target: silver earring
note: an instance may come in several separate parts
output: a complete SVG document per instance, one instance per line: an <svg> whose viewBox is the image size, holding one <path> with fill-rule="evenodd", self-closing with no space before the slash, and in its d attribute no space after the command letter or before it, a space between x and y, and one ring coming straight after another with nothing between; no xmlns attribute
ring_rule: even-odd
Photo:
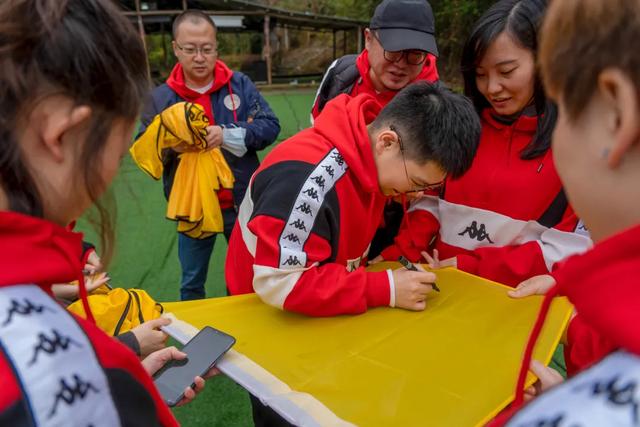
<svg viewBox="0 0 640 427"><path fill-rule="evenodd" d="M606 159L609 157L610 149L611 148L606 147L601 150L601 158Z"/></svg>

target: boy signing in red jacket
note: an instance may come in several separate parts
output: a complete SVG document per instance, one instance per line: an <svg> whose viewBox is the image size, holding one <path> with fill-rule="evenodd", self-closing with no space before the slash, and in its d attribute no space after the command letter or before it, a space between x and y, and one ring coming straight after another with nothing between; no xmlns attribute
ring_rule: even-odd
<svg viewBox="0 0 640 427"><path fill-rule="evenodd" d="M232 236L226 262L226 281L232 294L255 292L267 303L283 309L319 316L364 312L369 307L388 305L418 310L425 309L424 298L435 278L432 273L401 271L372 273L364 270L369 244L379 224L386 197L439 184L447 173L457 177L469 166L477 144L479 125L471 105L464 97L425 83L416 83L403 90L381 111L378 102L366 95L355 97L341 96L327 106L313 128L304 131L284 142L270 153L252 179L250 188L240 208L239 219ZM436 129L435 123L450 123Z"/></svg>

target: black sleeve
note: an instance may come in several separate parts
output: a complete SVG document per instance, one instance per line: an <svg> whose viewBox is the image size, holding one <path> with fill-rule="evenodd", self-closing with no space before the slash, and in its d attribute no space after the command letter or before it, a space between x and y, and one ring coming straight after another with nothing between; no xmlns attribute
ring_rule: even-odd
<svg viewBox="0 0 640 427"><path fill-rule="evenodd" d="M136 355L140 356L141 355L139 343L136 337L131 330L122 334L118 335L114 337L123 344L128 347L134 351Z"/></svg>

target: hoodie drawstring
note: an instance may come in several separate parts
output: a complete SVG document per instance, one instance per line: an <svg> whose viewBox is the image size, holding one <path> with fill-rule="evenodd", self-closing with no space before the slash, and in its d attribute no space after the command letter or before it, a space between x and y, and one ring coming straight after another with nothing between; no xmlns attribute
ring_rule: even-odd
<svg viewBox="0 0 640 427"><path fill-rule="evenodd" d="M524 398L524 388L527 374L531 363L533 350L541 332L553 298L558 295L558 289L556 285L547 292L543 301L534 326L528 340L518 378L516 387L514 403L515 407L522 405Z"/></svg>

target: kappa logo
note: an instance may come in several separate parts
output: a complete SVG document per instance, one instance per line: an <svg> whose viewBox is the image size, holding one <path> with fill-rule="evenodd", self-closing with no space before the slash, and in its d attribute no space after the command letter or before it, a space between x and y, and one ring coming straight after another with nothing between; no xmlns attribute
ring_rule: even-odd
<svg viewBox="0 0 640 427"><path fill-rule="evenodd" d="M313 181L323 190L325 189L326 181L324 177L320 175L319 176L313 177L311 177L312 182Z"/></svg>
<svg viewBox="0 0 640 427"><path fill-rule="evenodd" d="M300 240L298 236L292 233L289 234L282 239L288 240L294 243L300 243Z"/></svg>
<svg viewBox="0 0 640 427"><path fill-rule="evenodd" d="M612 405L620 409L628 409L630 416L630 425L640 425L640 404L636 397L638 389L638 385L636 381L632 379L624 380L617 375L607 380L599 380L574 388L576 392L587 389L593 398L604 398L608 405Z"/></svg>
<svg viewBox="0 0 640 427"><path fill-rule="evenodd" d="M297 220L289 224L300 230L307 232L306 224L302 220L298 219L295 219Z"/></svg>
<svg viewBox="0 0 640 427"><path fill-rule="evenodd" d="M303 203L296 207L296 210L308 215L313 216L313 214L311 208L308 204L303 202Z"/></svg>
<svg viewBox="0 0 640 427"><path fill-rule="evenodd" d="M84 381L75 373L73 377L74 384L68 384L64 378L60 380L60 391L56 394L54 404L49 414L49 418L53 417L56 413L59 405L62 401L68 405L72 405L75 401L77 399L83 400L89 393L91 391L98 393L100 392L94 385L89 382Z"/></svg>
<svg viewBox="0 0 640 427"><path fill-rule="evenodd" d="M283 262L283 265L289 265L291 266L302 265L302 264L299 259L295 256L289 256L289 258Z"/></svg>
<svg viewBox="0 0 640 427"><path fill-rule="evenodd" d="M335 163L342 167L343 166L344 166L345 161L343 157L337 152L333 152L330 157L335 161Z"/></svg>
<svg viewBox="0 0 640 427"><path fill-rule="evenodd" d="M327 172L327 174L332 178L334 178L335 174L335 169L330 165L325 165L321 167Z"/></svg>
<svg viewBox="0 0 640 427"><path fill-rule="evenodd" d="M28 316L34 313L40 314L46 310L53 312L55 311L51 308L43 305L37 305L26 299L21 302L15 299L11 299L11 306L7 312L7 316L5 320L2 324L2 326L7 326L12 320L14 315L19 315Z"/></svg>
<svg viewBox="0 0 640 427"><path fill-rule="evenodd" d="M478 228L478 221L472 221L471 225L457 235L463 236L468 234L469 237L476 240L480 242L487 240L491 243L495 243L491 239L489 234L487 233L486 228L484 224L482 224Z"/></svg>
<svg viewBox="0 0 640 427"><path fill-rule="evenodd" d="M43 333L38 334L38 343L34 348L34 352L32 358L28 363L29 366L35 364L40 353L43 352L49 354L53 354L59 350L67 350L72 344L78 347L82 347L81 345L69 337L62 336L57 330L52 330L52 335L48 336Z"/></svg>
<svg viewBox="0 0 640 427"><path fill-rule="evenodd" d="M308 188L307 190L303 191L304 194L308 194L307 195L315 200L319 200L319 193L313 188Z"/></svg>

